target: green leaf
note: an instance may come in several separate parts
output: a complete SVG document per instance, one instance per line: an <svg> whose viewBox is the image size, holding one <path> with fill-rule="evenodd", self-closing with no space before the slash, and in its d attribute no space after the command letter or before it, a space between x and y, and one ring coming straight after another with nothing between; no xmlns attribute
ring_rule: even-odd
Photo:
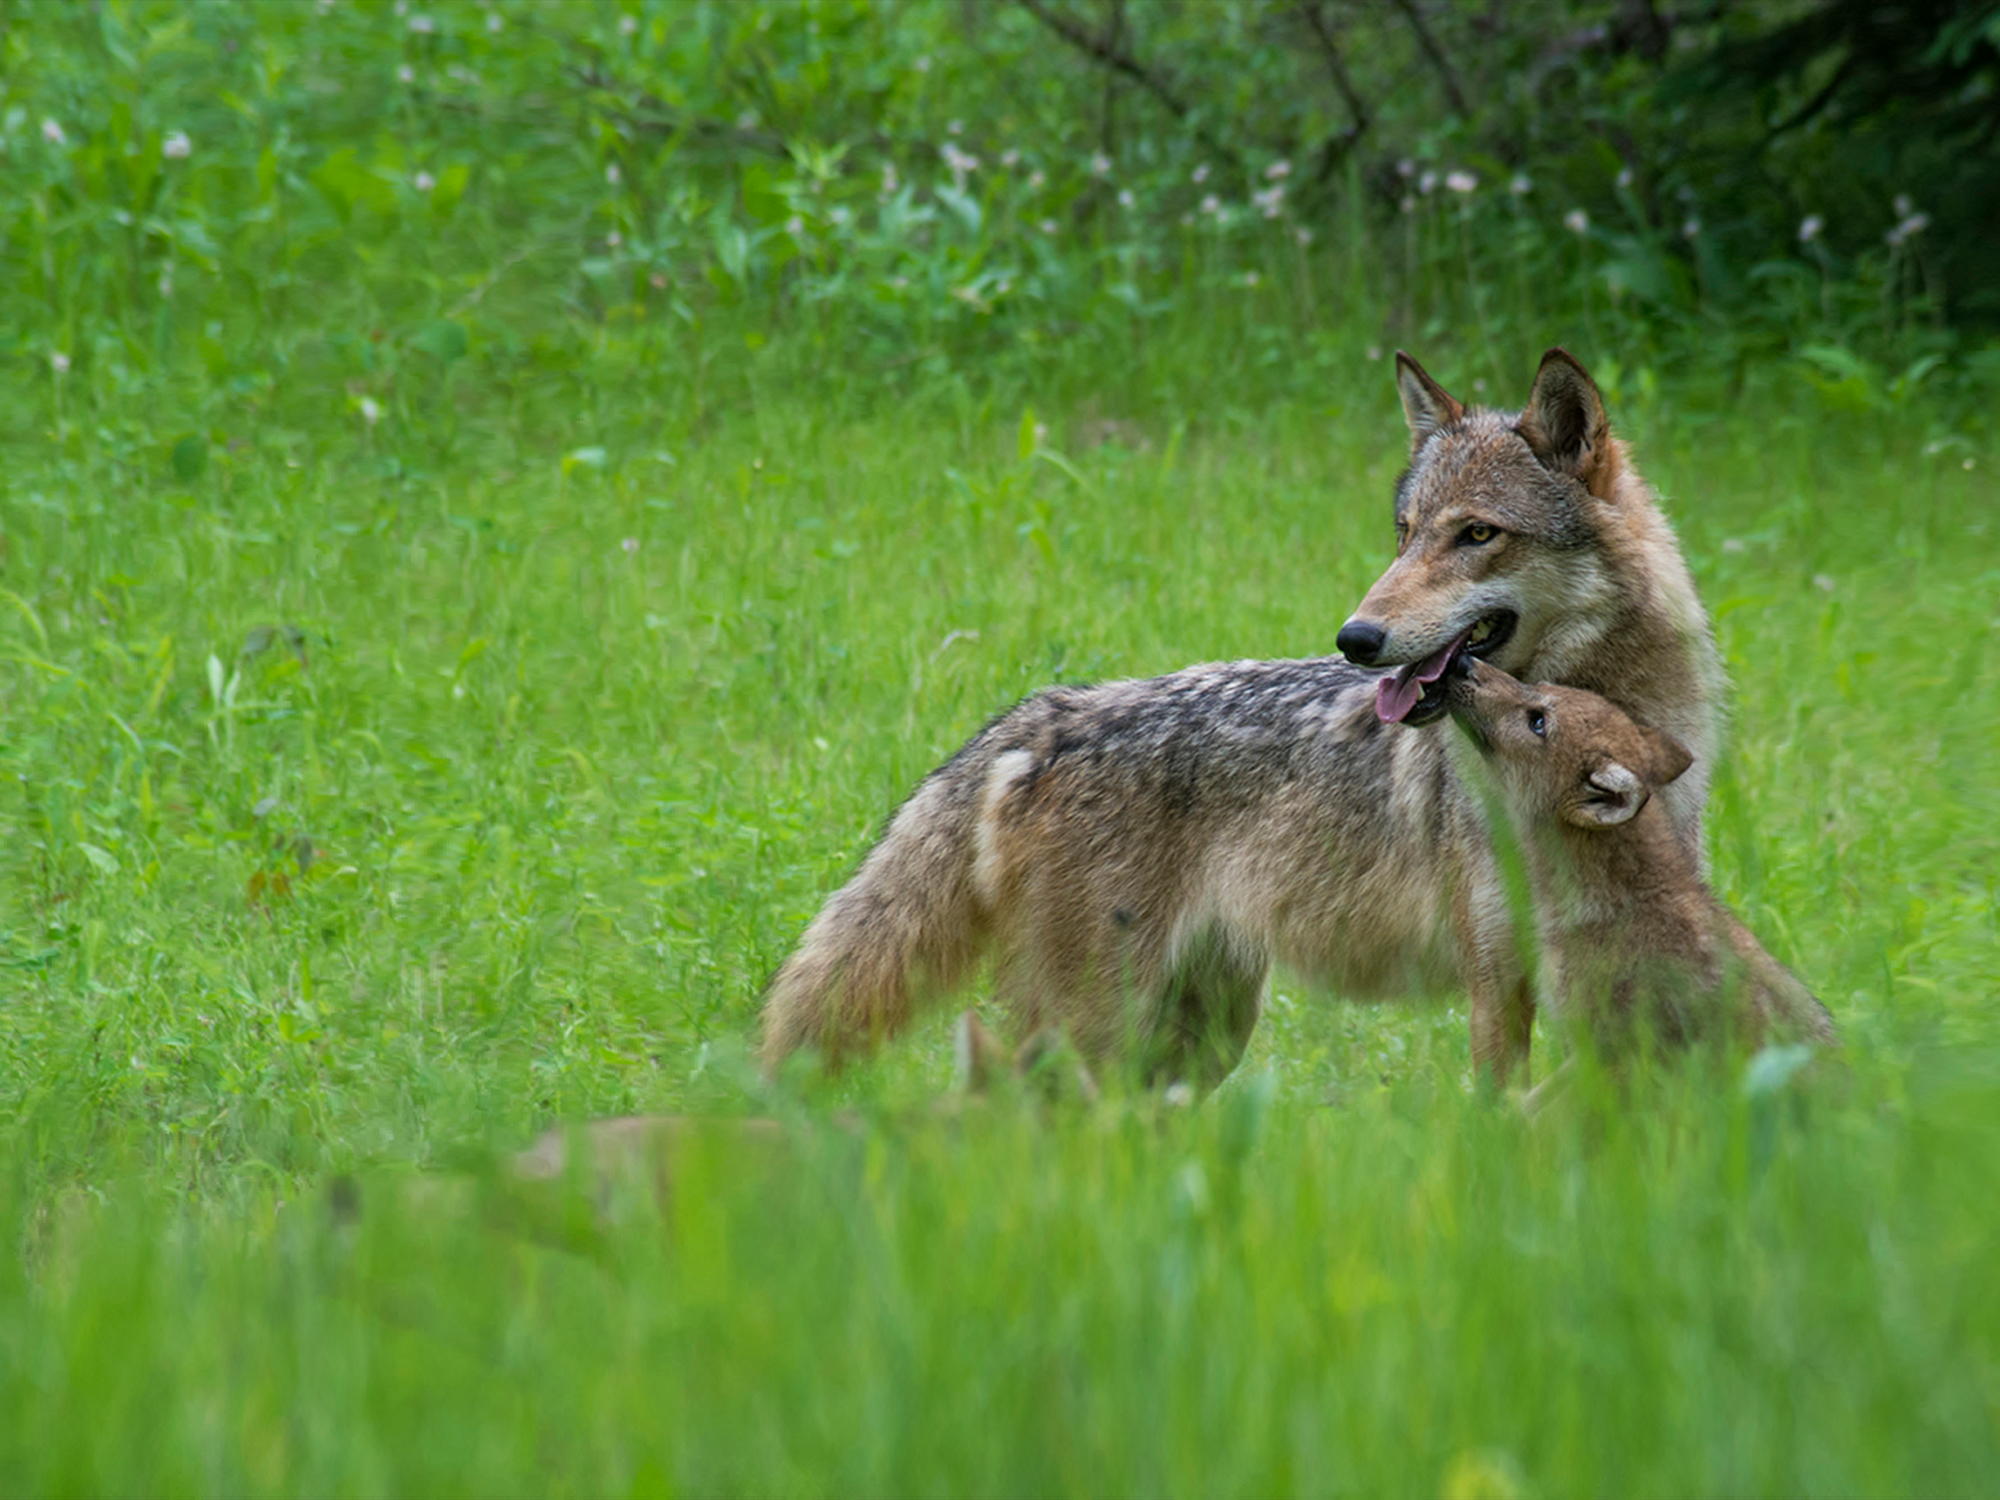
<svg viewBox="0 0 2000 1500"><path fill-rule="evenodd" d="M411 346L436 358L443 364L448 365L465 355L469 346L469 338L464 325L450 319L439 319L427 325L410 339Z"/></svg>
<svg viewBox="0 0 2000 1500"><path fill-rule="evenodd" d="M106 874L117 874L121 868L119 861L109 852L93 844L82 842L78 847L91 864L99 871Z"/></svg>
<svg viewBox="0 0 2000 1500"><path fill-rule="evenodd" d="M174 476L183 483L192 483L200 478L205 471L208 459L208 446L206 438L199 434L188 434L176 440L171 451L171 460Z"/></svg>

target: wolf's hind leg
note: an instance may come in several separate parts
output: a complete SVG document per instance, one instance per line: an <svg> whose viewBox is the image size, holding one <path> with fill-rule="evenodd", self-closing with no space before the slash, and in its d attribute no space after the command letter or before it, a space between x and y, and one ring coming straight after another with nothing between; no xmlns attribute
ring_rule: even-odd
<svg viewBox="0 0 2000 1500"><path fill-rule="evenodd" d="M1167 981L1145 1056L1147 1082L1155 1084L1186 1082L1202 1092L1215 1087L1240 1064L1261 1013L1269 969L1268 956L1236 948L1220 931L1209 931L1190 943Z"/></svg>

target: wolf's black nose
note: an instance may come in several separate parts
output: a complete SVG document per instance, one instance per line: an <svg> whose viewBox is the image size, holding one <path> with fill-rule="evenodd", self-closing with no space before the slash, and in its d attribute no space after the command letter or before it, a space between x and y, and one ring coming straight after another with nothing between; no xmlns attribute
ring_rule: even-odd
<svg viewBox="0 0 2000 1500"><path fill-rule="evenodd" d="M1336 638L1337 647L1350 661L1363 666L1372 665L1382 649L1387 633L1379 626L1371 622L1350 619L1339 631Z"/></svg>

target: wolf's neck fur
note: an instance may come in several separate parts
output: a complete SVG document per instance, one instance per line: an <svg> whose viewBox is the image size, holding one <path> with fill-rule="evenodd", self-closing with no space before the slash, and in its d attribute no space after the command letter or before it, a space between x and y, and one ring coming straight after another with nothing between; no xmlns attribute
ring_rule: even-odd
<svg viewBox="0 0 2000 1500"><path fill-rule="evenodd" d="M1721 744L1721 708L1726 679L1709 625L1677 541L1650 490L1617 444L1619 462L1613 492L1605 502L1598 555L1605 574L1607 610L1595 640L1569 660L1553 662L1541 678L1593 691L1620 705L1638 722L1673 735L1695 759L1691 770L1658 794L1677 839L1701 865L1700 821L1710 775Z"/></svg>

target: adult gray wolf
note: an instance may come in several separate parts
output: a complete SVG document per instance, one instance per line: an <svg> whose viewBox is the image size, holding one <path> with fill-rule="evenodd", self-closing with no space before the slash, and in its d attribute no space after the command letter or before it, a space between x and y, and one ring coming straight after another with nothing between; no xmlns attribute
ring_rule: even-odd
<svg viewBox="0 0 2000 1500"><path fill-rule="evenodd" d="M1480 804L1453 764L1453 736L1420 730L1446 712L1440 679L1460 655L1602 693L1689 746L1700 765L1662 793L1677 838L1697 852L1705 773L1716 746L1721 669L1706 620L1670 528L1607 419L1597 386L1568 353L1547 353L1522 411L1467 410L1401 352L1397 380L1411 435L1411 463L1395 489L1396 557L1336 637L1346 657L1205 664L1153 679L1045 689L998 716L913 792L854 877L828 900L768 989L762 1058L769 1070L807 1044L832 1063L897 1031L992 952L998 993L1020 1035L1057 1025L1093 1064L1122 1060L1151 1081L1212 1085L1236 1066L1256 1022L1272 961L1352 997L1466 988L1480 1069L1501 1082L1525 1065L1534 1010Z"/></svg>
<svg viewBox="0 0 2000 1500"><path fill-rule="evenodd" d="M1605 697L1573 688L1524 684L1488 663L1461 657L1444 679L1446 706L1492 768L1504 809L1529 873L1541 958L1540 999L1554 1015L1579 1029L1614 1063L1640 1044L1679 1049L1702 1039L1731 1039L1755 1048L1772 1036L1832 1044L1835 1030L1827 1010L1709 890L1657 798L1689 771L1693 757L1673 736L1639 724Z"/></svg>

